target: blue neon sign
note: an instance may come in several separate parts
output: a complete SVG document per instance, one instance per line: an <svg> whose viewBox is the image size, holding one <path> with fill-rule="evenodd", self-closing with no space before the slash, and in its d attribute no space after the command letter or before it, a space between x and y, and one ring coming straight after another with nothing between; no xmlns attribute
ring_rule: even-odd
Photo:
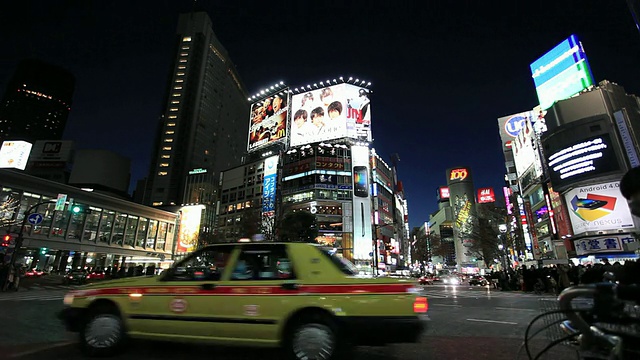
<svg viewBox="0 0 640 360"><path fill-rule="evenodd" d="M587 60L586 54L576 35L572 35L530 65L532 75L541 107L546 109L553 105L554 102L566 99L593 85L594 85L593 76Z"/></svg>

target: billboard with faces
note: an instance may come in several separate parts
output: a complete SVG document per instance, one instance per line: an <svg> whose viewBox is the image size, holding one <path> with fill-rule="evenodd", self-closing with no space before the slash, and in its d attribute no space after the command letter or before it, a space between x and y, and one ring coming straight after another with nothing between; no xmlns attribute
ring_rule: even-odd
<svg viewBox="0 0 640 360"><path fill-rule="evenodd" d="M288 109L289 99L288 92L285 91L278 94L273 95L252 104L251 106L249 130L248 147L249 152L286 139L286 132L288 116Z"/></svg>
<svg viewBox="0 0 640 360"><path fill-rule="evenodd" d="M350 84L344 83L296 94L291 97L291 109L290 146L296 146L346 137L366 141L371 141L371 121L370 94L368 89Z"/></svg>

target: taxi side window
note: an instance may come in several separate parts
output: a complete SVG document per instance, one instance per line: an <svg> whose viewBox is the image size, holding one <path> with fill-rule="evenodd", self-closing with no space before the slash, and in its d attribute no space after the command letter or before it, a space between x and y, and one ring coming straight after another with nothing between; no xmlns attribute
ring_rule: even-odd
<svg viewBox="0 0 640 360"><path fill-rule="evenodd" d="M233 247L222 248L206 249L194 254L177 265L174 270L170 280L187 281L219 281L226 266L227 266Z"/></svg>
<svg viewBox="0 0 640 360"><path fill-rule="evenodd" d="M295 278L291 262L287 255L286 250L284 245L270 245L268 246L245 246L240 255L232 273L231 280L282 280Z"/></svg>

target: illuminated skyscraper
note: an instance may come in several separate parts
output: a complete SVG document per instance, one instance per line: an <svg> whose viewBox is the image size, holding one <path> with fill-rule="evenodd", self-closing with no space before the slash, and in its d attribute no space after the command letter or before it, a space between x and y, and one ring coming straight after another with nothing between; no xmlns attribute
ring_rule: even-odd
<svg viewBox="0 0 640 360"><path fill-rule="evenodd" d="M61 140L71 107L75 83L75 78L71 73L59 67L36 60L29 59L20 62L6 89L0 108L0 142L7 140L25 140L33 143L37 140Z"/></svg>
<svg viewBox="0 0 640 360"><path fill-rule="evenodd" d="M249 107L245 89L226 51L214 34L209 16L203 12L180 14L175 43L175 54L168 86L165 107L159 128L144 197L144 203L154 206L170 206L203 201L191 198L193 183L186 184L189 173L207 174L208 183L214 180L221 171L239 165L246 148L246 139L248 130ZM208 188L210 184L201 184Z"/></svg>

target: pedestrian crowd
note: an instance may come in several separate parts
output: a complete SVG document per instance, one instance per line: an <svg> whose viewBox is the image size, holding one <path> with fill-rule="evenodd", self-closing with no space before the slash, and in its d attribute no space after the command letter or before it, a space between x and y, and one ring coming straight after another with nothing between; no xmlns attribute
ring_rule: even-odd
<svg viewBox="0 0 640 360"><path fill-rule="evenodd" d="M616 261L612 265L605 257L602 262L584 265L562 264L537 267L532 265L528 267L524 266L504 272L493 272L489 275L495 286L504 290L516 290L539 293L546 292L558 294L564 289L573 285L601 282L605 280L605 273L609 272L613 274L615 280L621 284L640 284L640 261L627 260L622 264Z"/></svg>

